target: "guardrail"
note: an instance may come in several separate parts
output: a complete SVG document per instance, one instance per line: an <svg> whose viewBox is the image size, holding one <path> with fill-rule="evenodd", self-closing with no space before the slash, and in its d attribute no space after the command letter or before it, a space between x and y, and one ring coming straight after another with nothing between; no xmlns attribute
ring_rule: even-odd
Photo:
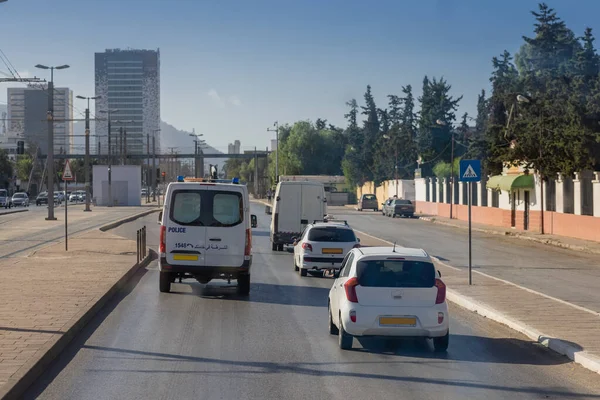
<svg viewBox="0 0 600 400"><path fill-rule="evenodd" d="M146 226L145 226L138 230L137 231L137 262L139 263L143 261L147 255Z"/></svg>

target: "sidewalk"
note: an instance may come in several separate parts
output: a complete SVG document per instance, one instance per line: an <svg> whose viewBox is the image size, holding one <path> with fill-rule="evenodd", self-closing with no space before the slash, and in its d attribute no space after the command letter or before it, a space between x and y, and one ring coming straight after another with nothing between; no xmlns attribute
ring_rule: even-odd
<svg viewBox="0 0 600 400"><path fill-rule="evenodd" d="M533 340L557 352L566 356L590 370L600 373L600 339L597 334L600 330L600 315L591 311L586 311L581 307L538 294L510 283L476 271L473 272L473 285L468 285L468 274L436 259L437 266L442 274L442 278L448 287L448 300L462 307L498 322L524 334ZM364 246L390 246L391 243L360 232L356 231Z"/></svg>
<svg viewBox="0 0 600 400"><path fill-rule="evenodd" d="M136 263L136 242L105 232L95 230L69 238L69 251L65 253L64 242L54 243L33 252L26 257L0 259L0 399L17 398L44 370L47 366L105 303L135 272L141 266Z"/></svg>

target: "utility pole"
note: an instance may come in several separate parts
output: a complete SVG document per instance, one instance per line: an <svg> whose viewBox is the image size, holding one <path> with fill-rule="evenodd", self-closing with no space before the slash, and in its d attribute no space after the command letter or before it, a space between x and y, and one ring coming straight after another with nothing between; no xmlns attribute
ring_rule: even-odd
<svg viewBox="0 0 600 400"><path fill-rule="evenodd" d="M123 165L127 165L127 135L126 128L123 128L123 139L124 143L123 148Z"/></svg>
<svg viewBox="0 0 600 400"><path fill-rule="evenodd" d="M150 137L148 133L147 135L147 170L146 177L147 205L150 201L150 182L151 178L150 163Z"/></svg>
<svg viewBox="0 0 600 400"><path fill-rule="evenodd" d="M90 206L90 140L90 116L89 105L90 99L95 100L100 98L100 96L92 97L86 97L78 95L77 98L87 100L87 107L85 111L85 155L84 166L86 198L85 208L84 211L89 212L91 211ZM66 191L65 194L66 197Z"/></svg>
<svg viewBox="0 0 600 400"><path fill-rule="evenodd" d="M159 178L154 176L156 173L156 150L155 141L155 137L154 134L152 138L153 148L153 155L152 174L153 198L152 202L156 201L156 189L157 191L156 180Z"/></svg>
<svg viewBox="0 0 600 400"><path fill-rule="evenodd" d="M47 188L48 192L48 215L46 220L56 220L54 213L54 164L54 120L53 122L54 114L54 86L53 77L54 69L59 70L69 68L69 65L63 65L50 67L40 64L38 64L34 67L47 70L50 69L51 75L50 83L48 81L48 105L47 118L48 140L48 154L47 158L48 178Z"/></svg>
<svg viewBox="0 0 600 400"><path fill-rule="evenodd" d="M274 123L275 129L274 130L267 127L267 131L275 131L276 135L276 146L275 153L276 151L275 170L275 183L276 185L279 181L278 165L279 153L279 128L278 121L274 121L276 122Z"/></svg>

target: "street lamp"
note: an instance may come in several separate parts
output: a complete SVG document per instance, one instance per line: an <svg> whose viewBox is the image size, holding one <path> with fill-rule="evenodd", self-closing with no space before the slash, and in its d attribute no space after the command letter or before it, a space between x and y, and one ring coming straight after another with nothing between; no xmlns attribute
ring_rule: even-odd
<svg viewBox="0 0 600 400"><path fill-rule="evenodd" d="M276 185L279 181L278 167L279 151L279 128L278 121L275 121L273 125L274 127L275 125L275 129L266 128L268 132L270 132L274 131L276 134L276 151L275 149L276 154L275 173L276 177L275 178L275 183Z"/></svg>
<svg viewBox="0 0 600 400"><path fill-rule="evenodd" d="M454 190L454 141L455 143L454 136L454 131L455 130L451 129L451 173L450 180L451 184L450 197L450 219L454 218L453 217ZM442 126L447 126L447 123L437 118L436 124Z"/></svg>
<svg viewBox="0 0 600 400"><path fill-rule="evenodd" d="M538 147L539 153L538 171L540 178L540 205L541 209L540 222L541 224L540 229L540 233L544 235L544 206L545 208L544 199L544 177L543 173L541 169L542 155L543 157L542 140L543 136L542 121L543 121L541 108L540 110L539 115L540 126L539 131ZM534 100L524 95L518 94L516 97L517 102L525 104L535 103Z"/></svg>
<svg viewBox="0 0 600 400"><path fill-rule="evenodd" d="M88 212L91 211L90 206L90 162L89 157L90 151L89 147L90 127L90 100L95 100L101 98L101 96L90 97L86 97L78 95L75 97L79 99L87 100L87 107L85 111L85 169L85 179L86 201L85 207L84 211Z"/></svg>
<svg viewBox="0 0 600 400"><path fill-rule="evenodd" d="M108 148L108 183L108 207L112 207L113 202L112 199L112 173L111 169L112 165L112 156L111 133L111 114L119 112L119 109L109 109L107 110L100 110L99 113L107 114L108 130L108 144L107 142Z"/></svg>
<svg viewBox="0 0 600 400"><path fill-rule="evenodd" d="M161 131L160 127L159 129L154 129L152 133L153 158L153 166L151 174L152 175L153 197L153 201L156 201L156 193L157 189L156 182L158 178L159 177L153 177L156 172L156 149L155 142L156 134ZM160 196L159 199L160 201Z"/></svg>
<svg viewBox="0 0 600 400"><path fill-rule="evenodd" d="M48 70L49 68L52 77L48 83L48 105L47 118L48 140L48 152L47 161L48 179L47 183L48 199L48 215L46 220L56 220L54 213L54 164L54 128L53 124L54 104L54 84L53 79L54 69L60 70L69 68L69 65L49 66L38 64L34 67L41 69Z"/></svg>

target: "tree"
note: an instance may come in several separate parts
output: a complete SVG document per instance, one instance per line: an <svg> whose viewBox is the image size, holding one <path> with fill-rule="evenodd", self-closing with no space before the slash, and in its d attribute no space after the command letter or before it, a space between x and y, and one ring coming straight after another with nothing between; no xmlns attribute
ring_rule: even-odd
<svg viewBox="0 0 600 400"><path fill-rule="evenodd" d="M471 159L477 159L481 160L487 158L487 148L485 138L485 131L486 133L489 117L489 101L486 97L486 92L482 89L481 93L478 95L477 110L477 116L475 120L475 130L472 135L470 135L466 143L467 145L467 152L465 157Z"/></svg>
<svg viewBox="0 0 600 400"><path fill-rule="evenodd" d="M7 189L9 181L13 176L13 169L11 161L9 160L7 152L3 149L0 149L0 185Z"/></svg>
<svg viewBox="0 0 600 400"><path fill-rule="evenodd" d="M32 157L28 154L24 154L19 156L16 162L16 172L17 178L23 181L29 181L29 176L33 167L33 161Z"/></svg>

